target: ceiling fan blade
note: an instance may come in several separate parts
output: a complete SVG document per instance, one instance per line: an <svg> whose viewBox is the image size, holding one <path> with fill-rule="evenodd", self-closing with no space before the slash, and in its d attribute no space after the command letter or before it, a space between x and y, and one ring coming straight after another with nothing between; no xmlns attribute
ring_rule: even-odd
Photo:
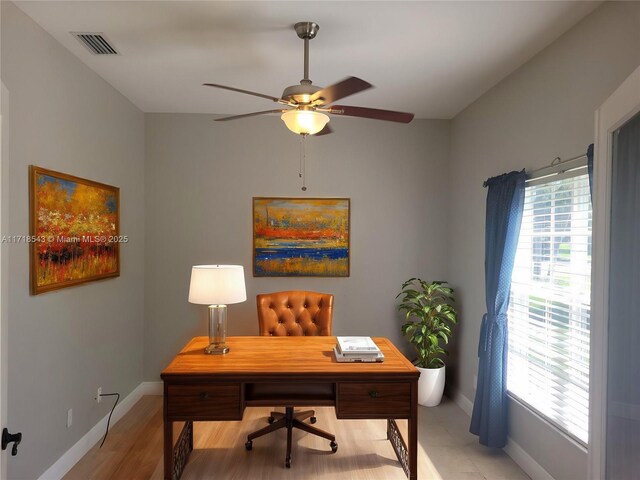
<svg viewBox="0 0 640 480"><path fill-rule="evenodd" d="M372 87L371 84L357 77L347 77L347 78L337 83L324 88L315 93L310 97L310 101L319 105L328 105L340 99L367 89Z"/></svg>
<svg viewBox="0 0 640 480"><path fill-rule="evenodd" d="M337 115L341 115L359 117L380 120L404 123L410 123L414 117L414 113L409 113L385 110L361 107L334 105L329 109L329 113Z"/></svg>
<svg viewBox="0 0 640 480"><path fill-rule="evenodd" d="M319 136L326 135L334 132L333 131L333 130L328 123L327 123L323 129L319 132L313 135L315 136Z"/></svg>
<svg viewBox="0 0 640 480"><path fill-rule="evenodd" d="M288 102L280 98L275 97L268 95L250 91L228 86L218 84L206 83L202 86L208 86L233 91L250 95L256 96L277 102L287 104Z"/></svg>
<svg viewBox="0 0 640 480"><path fill-rule="evenodd" d="M288 110L284 109L279 109L277 110L271 110L256 112L245 114L238 115L214 119L214 121L227 121L232 120L249 117L267 114L274 113L282 113Z"/></svg>

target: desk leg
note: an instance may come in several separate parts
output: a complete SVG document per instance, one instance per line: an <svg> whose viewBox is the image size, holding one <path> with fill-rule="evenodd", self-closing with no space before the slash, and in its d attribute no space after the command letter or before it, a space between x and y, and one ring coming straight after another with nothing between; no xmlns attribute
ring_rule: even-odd
<svg viewBox="0 0 640 480"><path fill-rule="evenodd" d="M193 449L193 421L186 421L174 448L173 443L173 421L164 421L164 480L178 480L181 476L188 460L190 454Z"/></svg>
<svg viewBox="0 0 640 480"><path fill-rule="evenodd" d="M408 427L409 459L409 475L408 473L409 480L417 480L418 476L417 472L418 440L418 414L417 403L414 402L412 406L412 413L411 417L408 421ZM414 389L417 390L417 384Z"/></svg>
<svg viewBox="0 0 640 480"><path fill-rule="evenodd" d="M418 419L417 396L417 382L412 387L412 396L411 415L408 421L408 447L399 430L395 419L387 419L387 438L391 443L395 453L403 469L409 480L417 480L417 445Z"/></svg>
<svg viewBox="0 0 640 480"><path fill-rule="evenodd" d="M387 419L387 437L390 442L399 461L405 473L410 480L414 480L417 478L411 475L411 464L412 458L405 442L400 432L395 419ZM409 420L409 424L411 424L411 420Z"/></svg>
<svg viewBox="0 0 640 480"><path fill-rule="evenodd" d="M408 421L409 465L409 472L408 474L409 480L417 480L418 476L417 457L418 459L418 402L417 404L418 396L418 382L416 381L411 384L411 415Z"/></svg>
<svg viewBox="0 0 640 480"><path fill-rule="evenodd" d="M164 420L164 444L163 448L164 462L164 480L173 480L172 476L173 468L173 422L171 421Z"/></svg>

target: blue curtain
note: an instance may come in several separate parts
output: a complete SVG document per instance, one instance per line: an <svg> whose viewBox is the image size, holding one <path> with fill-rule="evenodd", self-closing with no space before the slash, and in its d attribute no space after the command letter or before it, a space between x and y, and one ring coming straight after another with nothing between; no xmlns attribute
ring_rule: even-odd
<svg viewBox="0 0 640 480"><path fill-rule="evenodd" d="M594 149L594 145L593 143L588 146L587 151L587 162L589 182L591 200L593 197L593 169Z"/></svg>
<svg viewBox="0 0 640 480"><path fill-rule="evenodd" d="M513 172L489 179L485 183L488 187L486 214L485 249L485 282L487 311L482 321L478 351L479 361L477 387L470 429L471 433L479 436L480 443L489 447L500 448L506 446L507 434L507 399L506 395L507 341L507 311L509 302L510 286L522 218L525 188L525 171Z"/></svg>

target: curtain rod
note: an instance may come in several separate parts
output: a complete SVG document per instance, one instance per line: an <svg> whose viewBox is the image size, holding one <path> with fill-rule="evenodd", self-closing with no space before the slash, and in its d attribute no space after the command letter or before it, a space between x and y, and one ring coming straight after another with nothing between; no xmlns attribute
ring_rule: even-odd
<svg viewBox="0 0 640 480"><path fill-rule="evenodd" d="M588 156L586 153L580 155L564 160L559 157L554 158L550 165L542 167L526 172L528 176L529 175L544 170L548 168L553 167L577 160Z"/></svg>
<svg viewBox="0 0 640 480"><path fill-rule="evenodd" d="M575 161L582 158L587 157L587 153L585 153L565 160L563 160L559 157L555 157L549 165L532 170L526 171L526 175L529 177L533 174L540 171L551 168L552 167L556 167L563 164ZM483 181L483 187L487 188L488 184L487 181Z"/></svg>

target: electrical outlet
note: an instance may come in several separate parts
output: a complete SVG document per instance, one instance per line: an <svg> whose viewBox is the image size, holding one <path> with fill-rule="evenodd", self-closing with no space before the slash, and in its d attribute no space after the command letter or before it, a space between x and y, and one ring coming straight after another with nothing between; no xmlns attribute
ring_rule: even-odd
<svg viewBox="0 0 640 480"><path fill-rule="evenodd" d="M67 414L67 428L69 428L72 426L73 420L73 414L72 409L68 409Z"/></svg>
<svg viewBox="0 0 640 480"><path fill-rule="evenodd" d="M98 387L96 396L94 398L97 403L101 403L102 387Z"/></svg>

